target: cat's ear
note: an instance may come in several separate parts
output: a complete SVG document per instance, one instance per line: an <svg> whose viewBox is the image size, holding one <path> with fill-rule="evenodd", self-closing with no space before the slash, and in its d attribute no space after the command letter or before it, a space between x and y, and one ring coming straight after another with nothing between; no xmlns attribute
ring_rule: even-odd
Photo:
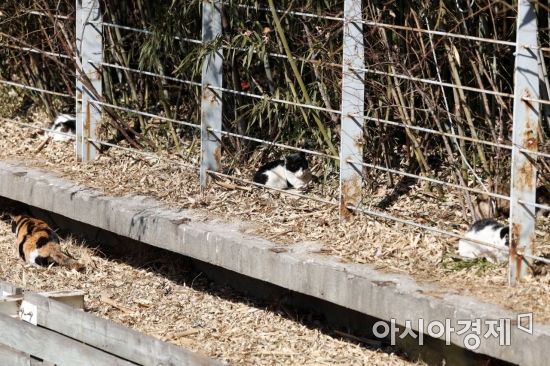
<svg viewBox="0 0 550 366"><path fill-rule="evenodd" d="M305 155L305 153L303 152L297 152L286 156L285 158L285 162L290 163L288 162L293 163L298 161L304 159Z"/></svg>
<svg viewBox="0 0 550 366"><path fill-rule="evenodd" d="M509 236L509 226L506 226L501 229L500 234L501 239L507 237L505 236Z"/></svg>

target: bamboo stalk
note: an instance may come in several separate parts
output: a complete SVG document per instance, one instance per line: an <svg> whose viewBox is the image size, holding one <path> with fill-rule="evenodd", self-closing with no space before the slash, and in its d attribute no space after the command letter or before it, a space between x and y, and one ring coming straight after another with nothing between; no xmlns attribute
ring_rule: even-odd
<svg viewBox="0 0 550 366"><path fill-rule="evenodd" d="M462 108L468 125L470 129L471 136L476 139L479 139L476 128L475 128L472 114L467 102L463 89L457 88L452 89L458 94L461 108ZM445 46L447 57L451 70L451 74L455 85L462 86L462 83L459 74L457 66L450 48L446 42ZM481 161L486 172L490 172L489 165L484 152L483 147L479 144L476 145L477 153Z"/></svg>
<svg viewBox="0 0 550 366"><path fill-rule="evenodd" d="M395 76L394 79L387 77L388 84L388 88L392 97L396 103L399 114L403 122L408 126L412 125L411 119L406 109L404 108L405 104L403 93L399 85L399 81ZM420 148L420 145L416 136L409 128L405 128L406 135L412 144L414 154L423 174L427 174L428 170L429 170L427 162ZM383 41L384 41L388 57L392 61L389 66L391 74L398 74L394 66L395 61L393 59L392 55L389 53L390 45L384 29L380 29L380 34Z"/></svg>
<svg viewBox="0 0 550 366"><path fill-rule="evenodd" d="M282 44L294 76L300 87L304 99L307 104L311 104L312 102L297 66L291 51L289 47L279 18L273 0L268 0L277 33L280 39ZM312 114L319 130L324 139L324 141L328 148L331 154L338 155L338 153L333 144L319 116L317 111L313 111Z"/></svg>

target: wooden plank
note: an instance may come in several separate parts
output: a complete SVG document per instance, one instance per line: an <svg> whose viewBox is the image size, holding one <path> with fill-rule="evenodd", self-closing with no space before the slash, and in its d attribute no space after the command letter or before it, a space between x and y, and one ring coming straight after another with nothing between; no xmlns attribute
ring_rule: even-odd
<svg viewBox="0 0 550 366"><path fill-rule="evenodd" d="M53 291L40 293L40 295L57 300L58 301L74 308L80 309L84 309L84 291L76 290L78 291ZM0 313L13 317L18 315L24 296L23 294L16 294L12 295L8 295L0 298Z"/></svg>
<svg viewBox="0 0 550 366"><path fill-rule="evenodd" d="M222 363L207 358L180 347L140 333L131 329L81 311L76 310L66 305L36 294L25 294L25 302L36 306L37 324L44 327L78 340L97 348L139 364L148 365L172 365L176 366L195 365L218 365Z"/></svg>
<svg viewBox="0 0 550 366"><path fill-rule="evenodd" d="M31 357L30 355L7 346L0 344L0 365L21 366L31 366Z"/></svg>
<svg viewBox="0 0 550 366"><path fill-rule="evenodd" d="M55 299L55 300L77 309L84 309L84 299L85 291L81 290L71 290L69 291L63 290L59 291L55 291L43 292L39 293L39 294L49 298Z"/></svg>
<svg viewBox="0 0 550 366"><path fill-rule="evenodd" d="M78 365L98 365L129 366L134 364L101 351L69 338L46 329L34 326L21 320L13 319L0 313L0 343L35 356L41 359L47 360L61 366L65 365L69 366ZM63 306L76 312L78 312L66 305ZM61 321L66 322L69 318L67 317Z"/></svg>
<svg viewBox="0 0 550 366"><path fill-rule="evenodd" d="M22 289L10 283L4 281L0 281L0 297L4 297L8 295L22 294Z"/></svg>
<svg viewBox="0 0 550 366"><path fill-rule="evenodd" d="M39 359L35 358L28 354L17 350L13 348L0 344L0 365L13 366L55 366L55 364L47 361L43 361Z"/></svg>
<svg viewBox="0 0 550 366"><path fill-rule="evenodd" d="M56 291L39 292L42 295L50 298L54 298L58 301L62 302L75 308L84 309L84 299L85 291L81 290L60 290ZM4 281L0 281L0 299L4 298L8 298L12 299L16 298L12 295L19 295L19 299L22 300L23 298L23 289L12 284Z"/></svg>
<svg viewBox="0 0 550 366"><path fill-rule="evenodd" d="M11 317L17 317L18 315L22 299L18 297L20 295L12 295L14 296L9 296L1 298L0 301L0 313Z"/></svg>

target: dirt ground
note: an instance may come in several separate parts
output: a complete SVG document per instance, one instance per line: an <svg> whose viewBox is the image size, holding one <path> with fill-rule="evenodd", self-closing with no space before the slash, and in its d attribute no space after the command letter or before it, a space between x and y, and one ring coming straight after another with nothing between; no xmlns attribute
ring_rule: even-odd
<svg viewBox="0 0 550 366"><path fill-rule="evenodd" d="M408 365L421 364L406 361L387 350L370 349L343 338L322 327L316 319L303 314L294 314L278 304L253 302L236 294L228 288L211 283L202 274L192 272L183 260L174 260L174 256L152 250L136 253L124 258L107 258L97 251L73 239L64 242L64 248L88 267L84 274L58 267L45 269L29 266L19 259L9 224L0 220L0 253L3 259L0 263L0 278L29 290L42 290L81 289L86 291L85 304L87 311L214 358L235 364L252 365L298 364L303 365Z"/></svg>
<svg viewBox="0 0 550 366"><path fill-rule="evenodd" d="M155 159L112 148L89 165L76 163L72 145L68 143L50 143L37 153L43 135L2 121L0 125L0 159L24 161L30 166L53 171L66 178L112 195L133 194L151 195L172 207L196 209L204 215L205 220L215 218L235 222L249 222L247 233L258 235L283 245L304 241L317 241L323 244L323 253L337 257L346 262L371 263L379 270L409 274L420 281L435 282L445 289L476 297L518 312L533 312L536 322L550 322L550 311L547 306L550 301L550 276L544 269L543 274L529 278L514 288L507 286L507 269L481 261L472 263L457 260L457 239L434 235L397 223L377 220L369 216L357 215L348 221L340 221L337 207L250 187L243 184L214 184L200 195L197 171L177 164L184 159L172 156ZM388 213L429 225L448 229L460 235L467 227L470 219L463 216L454 192L447 192L443 197L439 197L417 184L386 209ZM538 244L536 254L550 253L550 234L548 218L537 223ZM327 200L335 198L336 187L317 185L307 194ZM244 168L232 174L250 180L250 169ZM196 164L196 155L190 152L187 163ZM319 164L313 161L315 174L324 175L318 169ZM382 196L387 193L380 187Z"/></svg>

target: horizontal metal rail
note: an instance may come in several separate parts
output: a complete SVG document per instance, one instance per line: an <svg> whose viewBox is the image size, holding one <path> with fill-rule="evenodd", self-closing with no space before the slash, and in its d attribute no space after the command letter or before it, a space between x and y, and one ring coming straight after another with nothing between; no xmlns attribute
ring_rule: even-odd
<svg viewBox="0 0 550 366"><path fill-rule="evenodd" d="M550 264L550 260L546 258L529 254L523 254L518 252L518 255L522 256L529 259L536 260L537 260L546 264Z"/></svg>
<svg viewBox="0 0 550 366"><path fill-rule="evenodd" d="M514 47L516 46L516 42L510 41L505 41L501 40L478 37L446 32L443 31L429 30L421 28L405 26L377 22L373 21L363 20L356 20L364 25L391 29L409 31L420 33L460 39L471 40L481 42L496 44Z"/></svg>
<svg viewBox="0 0 550 366"><path fill-rule="evenodd" d="M542 152L536 151L532 151L521 147L519 151L527 155L532 155L545 158L550 158L550 154Z"/></svg>
<svg viewBox="0 0 550 366"><path fill-rule="evenodd" d="M117 149L147 157L152 159L161 160L170 163L171 165L175 165L183 167L189 169L199 171L200 167L195 165L182 162L172 159L161 156L157 154L139 150L132 148L122 146L104 141L90 138L86 138L89 142L110 147L116 149Z"/></svg>
<svg viewBox="0 0 550 366"><path fill-rule="evenodd" d="M200 124L195 124L188 122L174 119L137 110L119 106L91 99L90 103L106 107L124 111L140 115L147 117L159 119L161 120L178 124L193 128L200 129Z"/></svg>
<svg viewBox="0 0 550 366"><path fill-rule="evenodd" d="M429 84L447 87L455 89L477 92L484 94L500 96L508 98L513 98L513 94L497 91L453 84L454 83L443 82L401 74L388 72L366 68L356 68L350 67L350 70L362 71L373 74L395 77L406 80L423 82ZM309 59L296 56L294 59L301 62L308 63L320 66L327 66L333 68L340 69L344 66L340 64ZM288 55L270 52L265 53L269 56L277 58L288 59ZM221 48L246 52L250 50L241 47L227 46L225 45ZM255 49L252 53L259 53Z"/></svg>
<svg viewBox="0 0 550 366"><path fill-rule="evenodd" d="M365 116L357 115L351 115L354 117L360 118L389 125L418 131L446 137L455 138L459 140L467 141L481 144L510 150L512 149L512 146L478 139L454 134L417 126L413 125L408 125L404 123L383 119Z"/></svg>
<svg viewBox="0 0 550 366"><path fill-rule="evenodd" d="M318 197L310 196L302 194L289 190L280 189L271 187L258 183L248 180L236 177L226 174L210 170L207 170L207 173L217 176L226 178L232 180L238 181L242 183L259 187L274 191L280 192L286 195L294 196L306 199L315 201L321 203L334 206L338 206L340 204L336 201L331 201L323 199Z"/></svg>
<svg viewBox="0 0 550 366"><path fill-rule="evenodd" d="M354 22L359 22L365 25L385 28L389 29L402 30L453 38L477 41L514 47L516 46L516 42L472 36L455 33L441 31L429 30L421 28L406 26L384 23L360 19L350 19ZM333 16L324 16L311 13L289 10L279 9L275 9L276 13L293 15L303 17L339 21L343 22L345 20L343 17ZM271 9L267 7L263 7L241 4L236 4L237 7L267 12L271 11ZM542 47L520 44L521 47L538 49L546 51L550 51L550 48L546 47ZM233 5L229 2L224 2L225 5Z"/></svg>
<svg viewBox="0 0 550 366"><path fill-rule="evenodd" d="M406 80L422 82L423 83L463 90L476 92L484 94L493 95L509 98L513 98L515 96L513 94L497 91L465 86L460 86L452 83L442 82L435 80L420 78L412 76L408 76L403 74L399 74L375 70L368 68L358 68L353 70L362 71L372 74L388 76L394 77Z"/></svg>
<svg viewBox="0 0 550 366"><path fill-rule="evenodd" d="M542 204L535 203L523 201L524 200L518 200L519 203L523 205L533 207L550 211L550 206Z"/></svg>
<svg viewBox="0 0 550 366"><path fill-rule="evenodd" d="M147 71L144 71L123 66L104 62L97 63L90 60L88 60L88 63L93 64L98 64L102 66L107 67L128 71L139 74L144 75L161 78L163 79L195 86L201 87L202 85L201 83L183 79L180 79L173 77L168 76Z"/></svg>
<svg viewBox="0 0 550 366"><path fill-rule="evenodd" d="M550 100L543 99L539 99L527 97L522 96L521 99L525 101L528 101L542 104L546 105L550 105Z"/></svg>
<svg viewBox="0 0 550 366"><path fill-rule="evenodd" d="M461 140L478 143L490 146L511 150L512 146L492 142L454 134L431 129L383 119L353 114L349 116L360 118L371 121L379 122L385 124L418 131L454 138ZM245 96L257 99L265 99L272 102L289 105L320 111L342 115L342 111L340 110L326 108L304 103L292 102L287 100L271 97L267 95L262 95L238 91L222 87L216 87L208 85L208 88L225 92L232 94Z"/></svg>
<svg viewBox="0 0 550 366"><path fill-rule="evenodd" d="M75 57L69 56L64 54L47 51L46 51L39 49L27 47L21 47L8 44L0 44L0 47L6 47L32 53L48 55L49 56L67 59L75 60L77 58Z"/></svg>
<svg viewBox="0 0 550 366"><path fill-rule="evenodd" d="M106 27L116 28L135 32L145 34L149 34L147 35L153 34L153 32L147 29L143 29L132 27L120 25L112 23L102 22L90 21L87 23L102 25ZM177 40L183 41L196 44L202 44L202 41L200 40L177 36L172 37Z"/></svg>
<svg viewBox="0 0 550 366"><path fill-rule="evenodd" d="M0 80L0 84L2 84L20 88L34 91L42 93L49 94L63 97L72 98L75 96L73 95L68 95L70 94L56 92L43 89L22 84L8 81L4 80Z"/></svg>
<svg viewBox="0 0 550 366"><path fill-rule="evenodd" d="M351 165L357 165L366 167L387 172L399 175L417 179L454 188L461 190L484 195L495 198L510 201L510 197L496 193L483 191L478 189L467 187L433 178L423 176L389 168L368 163L351 161L350 160L346 162ZM360 171L357 167L355 169Z"/></svg>
<svg viewBox="0 0 550 366"><path fill-rule="evenodd" d="M348 205L347 208L353 211L360 212L368 215L377 217L401 223L429 231L459 239L464 239L474 243L489 247L505 252L509 252L509 249L498 246L494 244L468 238L464 236L448 231L439 228L417 223L413 221L399 218L395 216L376 211L369 210L357 207L352 205Z"/></svg>
<svg viewBox="0 0 550 366"><path fill-rule="evenodd" d="M345 18L334 16L327 16L314 14L310 13L291 10L275 9L276 12L280 14L288 14L303 17L322 19L328 20L339 21L343 21ZM267 7L255 6L243 4L234 4L236 6L240 8L244 8L259 11L269 12L272 10ZM234 5L230 2L222 2L222 4L227 5Z"/></svg>
<svg viewBox="0 0 550 366"><path fill-rule="evenodd" d="M212 133L219 133L223 135L235 137L250 141L258 142L264 144L283 148L295 151L307 153L313 155L329 158L335 160L339 160L339 157L311 150L296 147L284 144L273 142L251 137L226 131L210 128L206 129Z"/></svg>
<svg viewBox="0 0 550 366"><path fill-rule="evenodd" d="M472 91L490 95L503 96L501 97L513 98L513 94L497 91L453 84L453 83L442 82L435 80L422 78L395 73L387 72L365 68L354 68L350 66L350 70L362 71L373 74L396 77L401 79L422 82L434 85L442 86L460 90ZM324 67L330 67L338 70L342 69L343 65L335 63L295 56L294 59L298 61ZM230 50L236 50L246 52L250 52L247 48L223 45L222 48ZM266 52L267 55L275 58L288 59L288 55L270 52ZM258 50L253 50L253 53L258 53Z"/></svg>
<svg viewBox="0 0 550 366"><path fill-rule="evenodd" d="M282 104L290 105L324 112L342 114L340 110L331 109L327 108L304 103L293 102L282 99L276 98L271 97L266 94L262 95L244 92L226 88L208 85L207 88L220 91L226 92L237 95L245 96L257 99L265 99L274 102Z"/></svg>
<svg viewBox="0 0 550 366"><path fill-rule="evenodd" d="M70 17L65 15L51 15L44 12L36 11L27 11L26 14L35 15L45 17L49 17L53 16L54 19L60 19L65 20L70 19Z"/></svg>
<svg viewBox="0 0 550 366"><path fill-rule="evenodd" d="M318 60L305 58L298 56L293 56L294 60L315 65L320 66L326 66L340 70L342 69L343 65L335 63ZM220 46L225 50L235 50L245 52L251 52L247 48L225 45ZM288 60L289 57L285 54L283 54L272 52L266 52L265 54L271 57L277 58L284 59ZM256 54L260 52L253 48L252 53Z"/></svg>

